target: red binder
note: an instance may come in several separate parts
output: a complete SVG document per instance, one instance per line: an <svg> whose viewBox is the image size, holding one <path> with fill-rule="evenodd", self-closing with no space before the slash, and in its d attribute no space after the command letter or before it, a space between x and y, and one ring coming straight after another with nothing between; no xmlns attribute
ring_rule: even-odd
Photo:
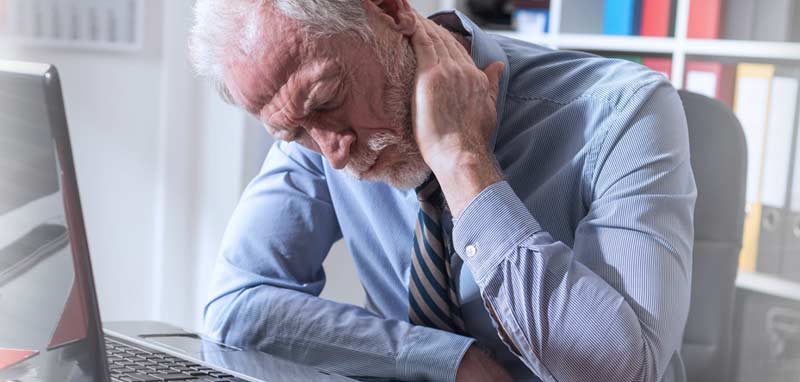
<svg viewBox="0 0 800 382"><path fill-rule="evenodd" d="M642 60L642 64L652 70L663 74L669 79L671 78L672 66L672 60L668 58L651 57L647 57Z"/></svg>
<svg viewBox="0 0 800 382"><path fill-rule="evenodd" d="M690 9L687 35L690 38L705 39L715 39L719 38L721 21L721 10L723 0L703 0L701 1L690 1Z"/></svg>
<svg viewBox="0 0 800 382"><path fill-rule="evenodd" d="M665 37L669 36L671 15L671 0L643 0L642 6L641 33L642 36L660 37Z"/></svg>
<svg viewBox="0 0 800 382"><path fill-rule="evenodd" d="M715 98L725 103L730 107L733 107L733 102L736 80L736 65L717 62L703 61L689 61L686 65L686 77L684 83L687 90L709 95L713 92ZM695 84L691 83L689 75L693 72L707 73L715 78L715 89L694 89Z"/></svg>

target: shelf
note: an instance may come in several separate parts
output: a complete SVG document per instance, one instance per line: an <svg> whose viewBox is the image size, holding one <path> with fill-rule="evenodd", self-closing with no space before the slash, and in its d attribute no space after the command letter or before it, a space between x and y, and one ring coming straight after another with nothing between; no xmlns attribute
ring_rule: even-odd
<svg viewBox="0 0 800 382"><path fill-rule="evenodd" d="M492 29L486 31L493 34L511 38L545 46L554 44L555 40L554 36L548 34L546 35L530 35L514 31L498 30L490 30Z"/></svg>
<svg viewBox="0 0 800 382"><path fill-rule="evenodd" d="M596 35L572 34L560 34L556 41L556 45L560 48L564 49L583 50L606 51L636 52L663 53L671 54L676 48L676 41L672 38L643 37L639 36L618 36Z"/></svg>
<svg viewBox="0 0 800 382"><path fill-rule="evenodd" d="M783 298L800 301L800 284L790 281L785 280L775 276L757 273L738 273L736 280L736 287Z"/></svg>
<svg viewBox="0 0 800 382"><path fill-rule="evenodd" d="M645 53L670 54L676 49L676 41L672 38L664 38L632 36L591 35L583 34L562 34L555 36L551 35L535 36L528 36L519 32L499 31L491 31L494 33L521 40L534 43L553 46L563 49L597 51L641 52Z"/></svg>
<svg viewBox="0 0 800 382"><path fill-rule="evenodd" d="M133 42L114 42L92 41L79 41L48 39L43 39L19 37L0 36L0 44L7 44L12 46L16 46L38 48L60 48L82 50L102 51L113 52L136 52L142 49L141 41Z"/></svg>
<svg viewBox="0 0 800 382"><path fill-rule="evenodd" d="M526 35L518 32L508 31L489 31L496 34L529 42L561 49L600 51L627 52L649 54L678 54L723 57L800 61L800 43L772 42L729 40L703 40L648 37L636 36L622 36L579 34L540 35Z"/></svg>
<svg viewBox="0 0 800 382"><path fill-rule="evenodd" d="M768 59L800 61L800 43L782 42L749 41L743 40L698 40L690 39L685 41L685 53L691 55L701 55L740 58L749 58Z"/></svg>

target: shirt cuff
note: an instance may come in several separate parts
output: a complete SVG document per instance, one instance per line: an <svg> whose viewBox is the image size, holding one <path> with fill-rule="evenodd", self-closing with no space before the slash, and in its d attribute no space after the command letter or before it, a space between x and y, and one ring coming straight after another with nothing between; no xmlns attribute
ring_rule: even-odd
<svg viewBox="0 0 800 382"><path fill-rule="evenodd" d="M457 371L463 357L467 350L475 341L474 339L456 334L422 326L415 326L407 338L407 342L399 354L397 362L397 374L400 380L416 381L423 380L455 382Z"/></svg>
<svg viewBox="0 0 800 382"><path fill-rule="evenodd" d="M453 234L454 249L471 271L476 281L480 283L490 270L497 266L505 257L507 253L520 245L524 240L542 231L542 228L506 181L500 181L489 186L473 199L454 223Z"/></svg>

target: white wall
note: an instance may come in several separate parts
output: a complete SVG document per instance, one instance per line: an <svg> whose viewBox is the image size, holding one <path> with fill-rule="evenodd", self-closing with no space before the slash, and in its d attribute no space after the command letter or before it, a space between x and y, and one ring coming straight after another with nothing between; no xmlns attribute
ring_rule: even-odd
<svg viewBox="0 0 800 382"><path fill-rule="evenodd" d="M230 142L244 126L244 115L220 103L209 104L203 85L192 75L186 56L186 37L191 14L191 0L166 1L146 0L145 5L145 42L142 51L126 53L47 47L30 47L5 40L0 47L0 58L54 63L60 72L77 173L103 320L158 319L196 328L201 299L194 293L197 270L209 260L196 256L198 249L204 249L215 236L207 231L219 230L208 223L212 218L225 222L241 188L241 177L223 178L210 190L202 166L210 167L209 173L220 172L219 166L238 168L240 162L208 157L220 153L212 151L207 154L203 143L216 140L230 151L242 151ZM232 134L206 137L209 124L201 122L229 116ZM199 210L197 205L226 192L227 202L217 204L224 212L210 208Z"/></svg>
<svg viewBox="0 0 800 382"><path fill-rule="evenodd" d="M192 328L199 328L202 305L208 292L207 283L225 226L243 188L257 171L271 141L257 122L237 109L222 103L210 86L192 76L186 53L186 40L191 19L191 0L145 0L145 47L138 52L121 53L22 46L0 41L0 58L54 63L60 71L75 160L102 316L106 320L157 319ZM328 282L322 297L360 305L365 298L347 251L341 242L335 245L325 264ZM436 9L432 1L412 1L424 14Z"/></svg>
<svg viewBox="0 0 800 382"><path fill-rule="evenodd" d="M83 51L79 52L49 48L30 48L7 45L0 47L0 58L48 62L56 64L61 74L66 107L89 239L104 319L145 318L151 316L150 298L153 294L152 249L153 236L152 223L157 168L155 142L158 133L160 104L157 96L159 92L161 22L158 2L147 2L148 27L145 50L136 54L112 54Z"/></svg>

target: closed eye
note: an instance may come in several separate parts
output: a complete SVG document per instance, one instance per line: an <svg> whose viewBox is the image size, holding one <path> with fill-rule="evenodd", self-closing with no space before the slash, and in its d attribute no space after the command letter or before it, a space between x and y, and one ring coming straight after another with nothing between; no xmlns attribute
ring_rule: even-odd
<svg viewBox="0 0 800 382"><path fill-rule="evenodd" d="M312 109L314 113L315 112L328 112L334 110L337 106L338 108L338 103L336 98L333 99L320 105L316 106Z"/></svg>
<svg viewBox="0 0 800 382"><path fill-rule="evenodd" d="M324 102L314 105L309 110L313 112L326 112L331 111L335 109L340 106L343 91L342 90L342 83L339 83L333 90L331 94L320 97ZM317 94L314 94L311 98L313 101Z"/></svg>

